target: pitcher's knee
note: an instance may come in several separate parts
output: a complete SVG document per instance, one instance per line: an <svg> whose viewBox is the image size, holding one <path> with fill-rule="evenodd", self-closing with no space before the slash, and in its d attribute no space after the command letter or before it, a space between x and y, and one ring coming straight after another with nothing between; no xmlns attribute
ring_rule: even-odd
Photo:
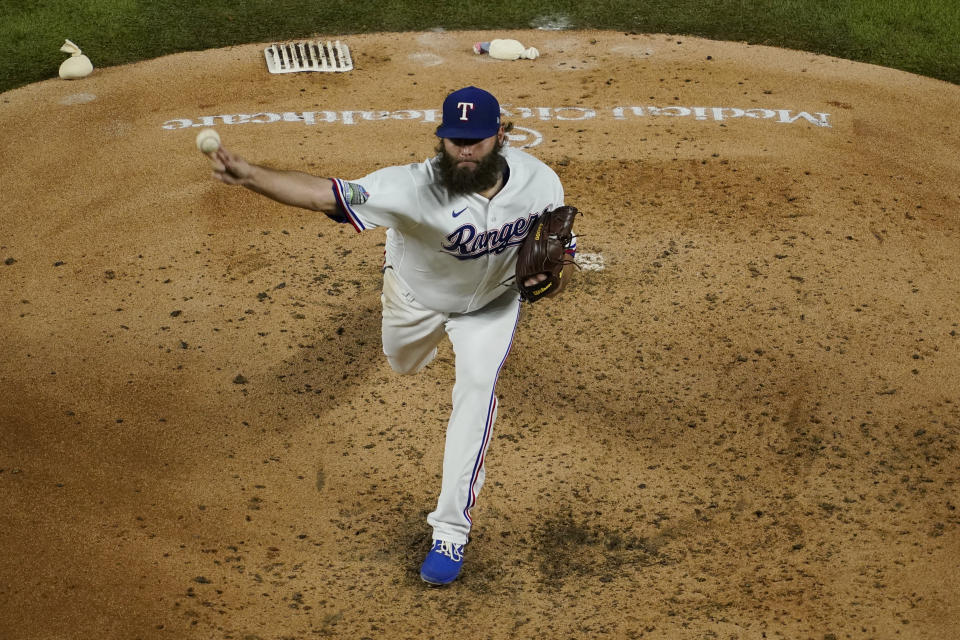
<svg viewBox="0 0 960 640"><path fill-rule="evenodd" d="M497 372L485 370L479 367L461 367L457 369L456 379L456 383L463 386L480 389L490 389L495 385L497 378Z"/></svg>
<svg viewBox="0 0 960 640"><path fill-rule="evenodd" d="M388 356L387 360L394 372L403 375L411 375L419 371L419 368L406 361L400 361Z"/></svg>
<svg viewBox="0 0 960 640"><path fill-rule="evenodd" d="M434 359L437 353L436 347L424 357L419 360L408 358L402 358L386 354L388 362L393 370L397 373L403 375L413 375L421 370Z"/></svg>

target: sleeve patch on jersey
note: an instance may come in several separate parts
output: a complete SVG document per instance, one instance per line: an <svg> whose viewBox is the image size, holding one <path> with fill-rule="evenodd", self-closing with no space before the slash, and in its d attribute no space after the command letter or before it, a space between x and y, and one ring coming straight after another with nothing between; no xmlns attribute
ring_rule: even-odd
<svg viewBox="0 0 960 640"><path fill-rule="evenodd" d="M351 205L362 205L368 200L369 194L362 186L356 183L342 182L344 200Z"/></svg>

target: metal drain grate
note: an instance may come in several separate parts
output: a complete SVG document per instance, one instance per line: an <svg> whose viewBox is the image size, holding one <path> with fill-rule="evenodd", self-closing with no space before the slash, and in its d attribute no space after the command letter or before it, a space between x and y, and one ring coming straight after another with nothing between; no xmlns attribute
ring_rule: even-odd
<svg viewBox="0 0 960 640"><path fill-rule="evenodd" d="M348 46L338 41L332 42L300 41L288 43L274 44L264 50L268 71L275 74L307 71L330 72L344 72L353 70L353 65Z"/></svg>

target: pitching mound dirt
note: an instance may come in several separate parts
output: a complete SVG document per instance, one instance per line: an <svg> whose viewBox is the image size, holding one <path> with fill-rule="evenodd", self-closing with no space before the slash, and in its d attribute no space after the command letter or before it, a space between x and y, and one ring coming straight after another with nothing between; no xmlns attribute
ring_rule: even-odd
<svg viewBox="0 0 960 640"><path fill-rule="evenodd" d="M353 72L270 75L260 45L178 55L95 72L80 81L51 80L0 95L3 197L0 201L0 429L0 638L576 638L947 638L960 623L957 494L960 424L960 148L957 86L885 69L802 53L670 36L600 32L524 31L350 36ZM580 219L582 271L563 299L528 308L499 384L500 413L462 580L443 590L426 590L416 572L428 543L425 515L434 505L453 374L450 349L416 378L396 377L382 357L379 340L380 232L363 234L214 181L193 140L200 127L215 127L228 147L260 163L347 178L431 155L442 96L471 83L500 97L513 139L557 169ZM506 62L472 54L473 42L511 36L541 52L538 60Z"/></svg>

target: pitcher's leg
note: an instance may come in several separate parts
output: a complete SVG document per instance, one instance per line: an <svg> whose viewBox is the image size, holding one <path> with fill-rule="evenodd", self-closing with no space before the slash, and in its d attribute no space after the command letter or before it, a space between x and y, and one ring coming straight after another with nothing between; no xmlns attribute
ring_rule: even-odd
<svg viewBox="0 0 960 640"><path fill-rule="evenodd" d="M446 315L426 308L415 301L397 277L392 269L388 268L384 273L383 291L381 296L382 310L382 338L383 350L392 368L400 374L409 374L416 373L429 363L437 353L437 345L442 338Z"/></svg>
<svg viewBox="0 0 960 640"><path fill-rule="evenodd" d="M428 522L434 529L434 538L461 544L467 543L472 522L470 513L485 478L485 456L490 443L497 410L495 387L497 379L511 347L519 315L519 301L514 293L495 301L480 311L469 314L452 314L447 323L447 332L453 345L456 361L456 380L453 391L453 409L448 423L444 453L442 486L436 510L428 516Z"/></svg>

